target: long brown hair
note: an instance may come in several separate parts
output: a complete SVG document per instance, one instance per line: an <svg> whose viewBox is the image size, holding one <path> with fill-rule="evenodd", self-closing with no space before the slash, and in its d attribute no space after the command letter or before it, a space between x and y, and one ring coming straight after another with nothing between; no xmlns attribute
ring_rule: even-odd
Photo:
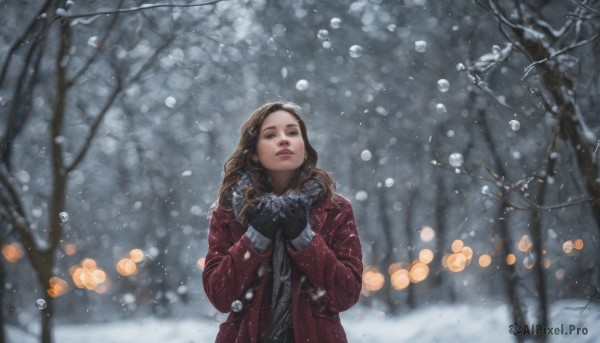
<svg viewBox="0 0 600 343"><path fill-rule="evenodd" d="M325 191L324 196L335 202L335 192L336 186L334 181L326 171L316 167L318 156L316 151L309 142L306 125L301 115L299 106L292 103L271 102L263 105L252 114L241 127L240 138L236 148L232 155L226 162L224 166L224 177L218 193L218 207L230 211L232 206L230 197L228 193L244 172L250 172L252 185L245 190L243 204L240 216L245 226L245 208L255 199L256 193L263 193L272 191L266 171L259 163L252 160L251 156L255 153L260 129L264 121L271 113L281 110L288 112L298 120L305 147L307 157L291 181L290 188L299 189L307 181L313 178L319 180Z"/></svg>

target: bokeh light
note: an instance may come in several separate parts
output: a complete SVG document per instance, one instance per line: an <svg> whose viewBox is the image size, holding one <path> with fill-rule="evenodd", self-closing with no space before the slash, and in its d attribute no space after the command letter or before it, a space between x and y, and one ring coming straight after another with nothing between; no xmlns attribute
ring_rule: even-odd
<svg viewBox="0 0 600 343"><path fill-rule="evenodd" d="M423 227L420 233L420 239L424 242L430 242L434 239L435 235L435 232L432 227L426 226L424 227Z"/></svg>
<svg viewBox="0 0 600 343"><path fill-rule="evenodd" d="M377 291L381 289L385 283L385 279L383 275L379 271L376 267L368 267L363 275L363 284L367 291Z"/></svg>
<svg viewBox="0 0 600 343"><path fill-rule="evenodd" d="M419 252L419 261L425 264L429 264L433 259L434 255L432 251L429 249L424 249Z"/></svg>
<svg viewBox="0 0 600 343"><path fill-rule="evenodd" d="M448 255L447 262L447 267L450 271L454 272L458 272L463 271L466 265L467 259L465 255L461 253L455 253Z"/></svg>
<svg viewBox="0 0 600 343"><path fill-rule="evenodd" d="M517 245L518 249L522 252L527 252L532 249L532 244L531 240L528 235L523 235Z"/></svg>
<svg viewBox="0 0 600 343"><path fill-rule="evenodd" d="M137 266L135 262L129 258L123 258L118 261L116 265L116 269L119 274L123 276L131 276L137 274L138 270Z"/></svg>
<svg viewBox="0 0 600 343"><path fill-rule="evenodd" d="M506 263L509 265L514 265L516 262L516 257L513 253L509 253L506 257Z"/></svg>
<svg viewBox="0 0 600 343"><path fill-rule="evenodd" d="M205 257L201 257L203 258L198 259L196 263L197 267L201 270L203 271L205 267L205 262L206 258Z"/></svg>
<svg viewBox="0 0 600 343"><path fill-rule="evenodd" d="M138 263L143 261L144 259L144 254L142 250L140 249L132 249L129 253L130 258L133 262Z"/></svg>
<svg viewBox="0 0 600 343"><path fill-rule="evenodd" d="M104 294L108 291L110 284L107 280L107 282L100 284L99 283L94 291L99 294Z"/></svg>
<svg viewBox="0 0 600 343"><path fill-rule="evenodd" d="M84 258L79 265L72 266L69 270L69 272L76 287L91 290L98 292L99 286L101 290L108 285L104 284L108 281L107 273L97 265L96 261L90 258Z"/></svg>
<svg viewBox="0 0 600 343"><path fill-rule="evenodd" d="M411 268L410 272L409 273L410 281L414 283L417 283L422 281L426 279L429 273L429 267L424 263L420 262L416 262Z"/></svg>
<svg viewBox="0 0 600 343"><path fill-rule="evenodd" d="M81 264L82 268L89 270L94 270L97 266L97 265L96 261L90 258L84 258L86 259L82 260L80 264Z"/></svg>
<svg viewBox="0 0 600 343"><path fill-rule="evenodd" d="M523 262L523 266L527 269L532 269L534 266L534 261L532 257L528 256L524 258L522 264Z"/></svg>
<svg viewBox="0 0 600 343"><path fill-rule="evenodd" d="M479 258L479 263L480 267L485 268L489 267L492 261L492 259L490 255L486 254L482 254Z"/></svg>
<svg viewBox="0 0 600 343"><path fill-rule="evenodd" d="M2 255L5 260L10 263L15 263L20 259L23 257L23 249L21 244L17 243L11 243L2 246Z"/></svg>
<svg viewBox="0 0 600 343"><path fill-rule="evenodd" d="M388 275L392 275L397 271L403 268L403 266L401 262L395 262L391 264L390 265L388 268Z"/></svg>
<svg viewBox="0 0 600 343"><path fill-rule="evenodd" d="M461 252L464 245L463 241L459 239L455 240L454 240L451 246L452 250L452 252L456 254Z"/></svg>
<svg viewBox="0 0 600 343"><path fill-rule="evenodd" d="M67 282L59 277L54 276L50 278L49 283L49 288L47 292L51 297L56 298L64 294L68 291L69 288Z"/></svg>
<svg viewBox="0 0 600 343"><path fill-rule="evenodd" d="M402 290L407 288L410 284L410 277L409 272L405 269L398 269L391 277L391 281L392 287L398 290Z"/></svg>
<svg viewBox="0 0 600 343"><path fill-rule="evenodd" d="M63 250L66 255L69 256L73 256L77 253L77 249L76 245L72 243L68 243L63 246Z"/></svg>
<svg viewBox="0 0 600 343"><path fill-rule="evenodd" d="M562 248L564 253L567 254L571 253L573 249L573 242L572 240L568 240L563 243Z"/></svg>
<svg viewBox="0 0 600 343"><path fill-rule="evenodd" d="M552 264L552 261L548 258L544 258L543 261L543 267L546 269L550 268Z"/></svg>
<svg viewBox="0 0 600 343"><path fill-rule="evenodd" d="M469 246L464 246L461 251L461 252L466 258L466 265L470 264L471 261L473 256L473 252L472 248L468 247Z"/></svg>

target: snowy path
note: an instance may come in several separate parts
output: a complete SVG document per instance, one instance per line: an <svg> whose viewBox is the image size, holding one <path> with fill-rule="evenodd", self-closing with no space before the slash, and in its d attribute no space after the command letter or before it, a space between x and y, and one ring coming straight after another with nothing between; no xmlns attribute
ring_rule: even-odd
<svg viewBox="0 0 600 343"><path fill-rule="evenodd" d="M515 342L514 337L509 332L510 323L505 305L499 304L481 306L464 304L450 305L437 304L422 308L399 318L383 318L382 314L372 310L355 308L344 314L342 320L350 342L386 343L397 342ZM182 320L162 320L152 319L106 324L74 325L64 325L57 328L55 333L56 343L164 343L196 343L213 342L218 328L218 323L208 320L204 321L188 319ZM551 326L558 327L563 324L565 331L571 324L588 330L586 335L548 335L549 342L597 342L600 335L600 304L592 303L584 313L579 310L587 302L583 300L564 300L552 306ZM30 335L24 334L12 329L9 332L9 343L33 343L38 341Z"/></svg>

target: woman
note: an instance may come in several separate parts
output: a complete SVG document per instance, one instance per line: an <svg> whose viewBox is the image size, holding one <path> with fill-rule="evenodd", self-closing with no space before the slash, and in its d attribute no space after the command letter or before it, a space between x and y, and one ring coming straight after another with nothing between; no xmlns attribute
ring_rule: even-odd
<svg viewBox="0 0 600 343"><path fill-rule="evenodd" d="M335 192L335 183L326 172L316 167L317 153L309 143L305 124L296 105L278 103L267 103L255 111L242 127L238 146L224 167L224 176L217 201L210 212L209 245L203 275L204 288L208 298L220 312L230 312L226 322L222 322L216 342L345 342L346 338L338 313L352 307L357 301L361 290L362 254L354 216L350 202Z"/></svg>

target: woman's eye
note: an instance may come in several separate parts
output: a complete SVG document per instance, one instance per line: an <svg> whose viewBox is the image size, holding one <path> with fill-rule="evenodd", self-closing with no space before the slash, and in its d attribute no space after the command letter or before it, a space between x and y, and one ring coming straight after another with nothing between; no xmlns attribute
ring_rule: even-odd
<svg viewBox="0 0 600 343"><path fill-rule="evenodd" d="M275 135L271 133L269 133L264 136L264 137L268 139L271 138L275 137Z"/></svg>
<svg viewBox="0 0 600 343"><path fill-rule="evenodd" d="M288 134L291 136L295 136L298 135L298 132L296 131L292 131Z"/></svg>

